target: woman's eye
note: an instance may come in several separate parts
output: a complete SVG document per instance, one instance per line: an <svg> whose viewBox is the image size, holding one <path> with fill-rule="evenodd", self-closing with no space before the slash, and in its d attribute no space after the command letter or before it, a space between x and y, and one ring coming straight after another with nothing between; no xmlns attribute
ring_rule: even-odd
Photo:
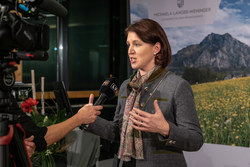
<svg viewBox="0 0 250 167"><path fill-rule="evenodd" d="M136 43L135 46L140 46L140 44L138 43Z"/></svg>

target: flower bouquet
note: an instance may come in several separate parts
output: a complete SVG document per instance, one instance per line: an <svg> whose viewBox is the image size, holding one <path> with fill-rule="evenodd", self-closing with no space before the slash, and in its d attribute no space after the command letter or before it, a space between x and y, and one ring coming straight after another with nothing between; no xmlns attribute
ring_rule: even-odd
<svg viewBox="0 0 250 167"><path fill-rule="evenodd" d="M21 104L21 108L26 114L30 116L37 126L42 127L46 126L47 127L51 125L59 123L65 120L66 120L66 110L62 110L58 112L56 112L52 115L49 116L40 114L39 113L36 109L36 106L39 102L35 99L29 98L22 103ZM40 152L35 152L31 158L32 163L33 167L55 167L56 165L54 158L56 156L61 156L64 151L66 150L67 146L68 145L63 142L63 140L61 140L47 147L44 151Z"/></svg>

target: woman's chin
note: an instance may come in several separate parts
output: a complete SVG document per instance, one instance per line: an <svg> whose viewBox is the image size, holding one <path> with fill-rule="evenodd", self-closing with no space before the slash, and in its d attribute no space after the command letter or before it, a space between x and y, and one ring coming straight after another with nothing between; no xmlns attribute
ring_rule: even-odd
<svg viewBox="0 0 250 167"><path fill-rule="evenodd" d="M139 69L137 68L139 67L134 64L131 64L131 68L135 70Z"/></svg>

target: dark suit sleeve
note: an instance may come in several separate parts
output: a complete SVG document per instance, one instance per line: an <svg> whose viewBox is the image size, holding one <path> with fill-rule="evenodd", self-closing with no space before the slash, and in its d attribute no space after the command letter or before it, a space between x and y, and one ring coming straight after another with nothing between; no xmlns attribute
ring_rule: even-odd
<svg viewBox="0 0 250 167"><path fill-rule="evenodd" d="M47 127L38 127L29 116L26 115L19 107L14 99L12 99L12 105L9 112L12 114L17 115L20 117L18 121L18 123L20 123L25 132L27 138L33 135L34 137L34 142L36 146L36 151L41 151L45 149L47 145L46 141L45 141L44 137L47 132Z"/></svg>
<svg viewBox="0 0 250 167"><path fill-rule="evenodd" d="M22 126L25 131L26 135L26 138L30 137L32 134L34 137L34 142L36 146L36 151L42 151L46 148L47 144L44 138L47 132L47 127L38 127L29 116L24 116L20 122Z"/></svg>

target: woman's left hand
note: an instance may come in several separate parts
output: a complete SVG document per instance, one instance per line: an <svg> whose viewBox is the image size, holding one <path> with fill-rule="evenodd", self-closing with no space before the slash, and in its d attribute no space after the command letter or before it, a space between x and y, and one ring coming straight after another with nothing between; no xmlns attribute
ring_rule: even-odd
<svg viewBox="0 0 250 167"><path fill-rule="evenodd" d="M135 108L131 111L128 113L133 116L129 118L132 119L130 120L134 123L132 126L133 128L138 130L143 131L154 133L160 133L161 135L168 136L169 134L170 129L169 124L165 119L159 106L157 102L157 100L155 100L154 103L155 113L153 114L148 113L139 109Z"/></svg>

